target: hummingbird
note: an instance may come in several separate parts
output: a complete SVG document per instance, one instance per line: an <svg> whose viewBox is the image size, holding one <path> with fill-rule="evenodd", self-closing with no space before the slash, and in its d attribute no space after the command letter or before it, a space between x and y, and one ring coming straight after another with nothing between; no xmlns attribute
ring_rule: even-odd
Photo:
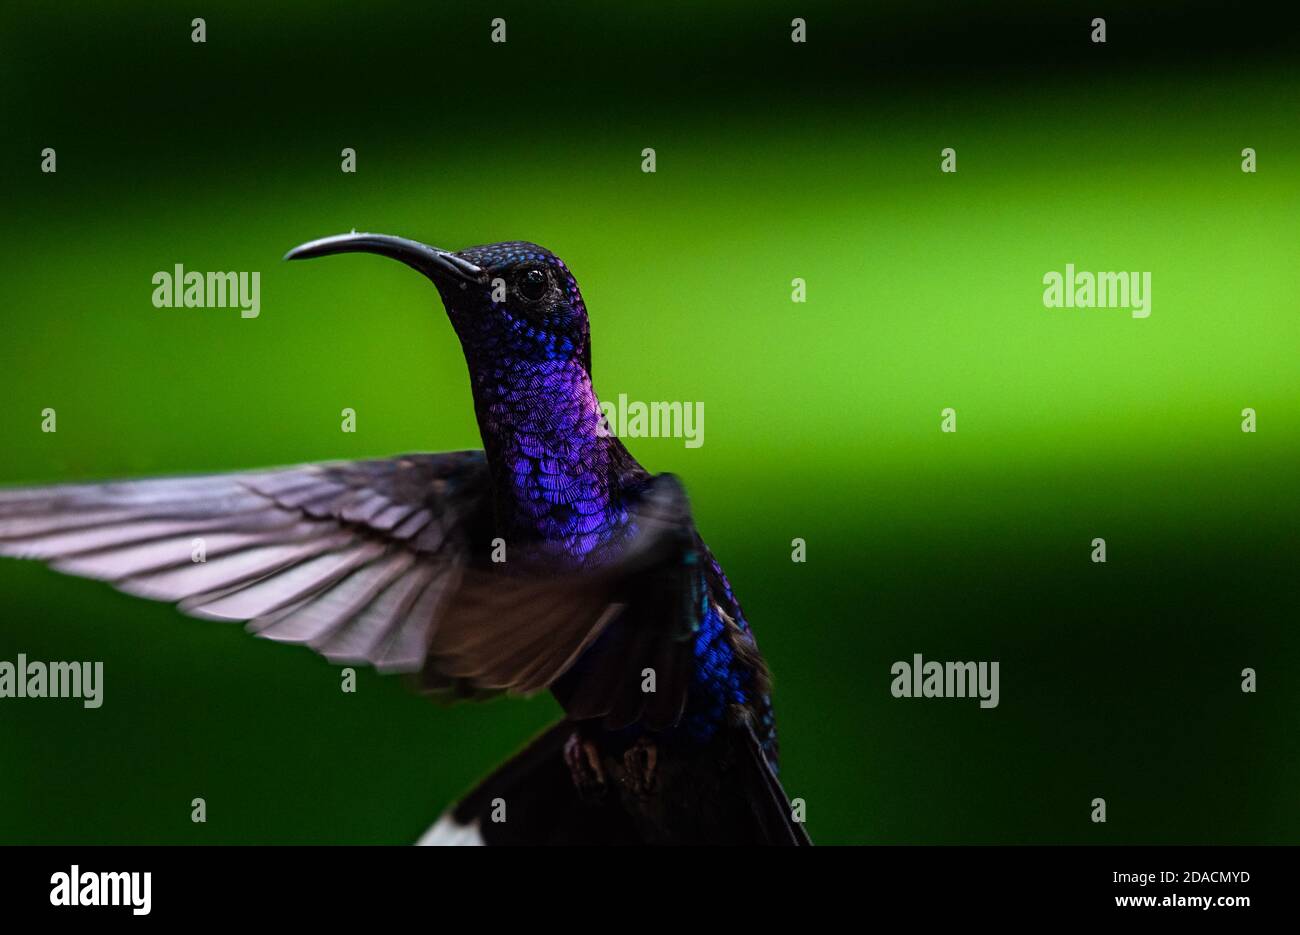
<svg viewBox="0 0 1300 935"><path fill-rule="evenodd" d="M354 232L311 241L288 251L288 261L359 252L395 259L431 280L463 349L483 449L302 465L223 474L0 490L0 555L43 560L62 573L103 580L132 595L174 603L191 616L244 623L256 636L310 647L334 663L371 665L381 672L407 673L419 690L446 701L552 692L564 715L458 801L418 841L425 844L810 844L780 782L770 675L733 588L694 524L684 486L673 474L647 472L609 429L593 386L588 314L577 281L561 258L532 242L510 241L450 251L396 236Z"/></svg>

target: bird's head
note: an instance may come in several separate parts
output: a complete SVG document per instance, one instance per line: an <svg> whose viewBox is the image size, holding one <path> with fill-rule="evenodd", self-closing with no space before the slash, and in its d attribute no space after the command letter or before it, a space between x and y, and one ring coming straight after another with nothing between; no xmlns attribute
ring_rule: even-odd
<svg viewBox="0 0 1300 935"><path fill-rule="evenodd" d="M469 357L524 360L575 360L590 372L589 328L586 309L576 281L562 260L544 248L530 242L516 241L484 245L453 252L394 236L351 232L310 242L290 250L285 259L297 260L348 252L369 252L401 261L428 277L438 290L449 317Z"/></svg>

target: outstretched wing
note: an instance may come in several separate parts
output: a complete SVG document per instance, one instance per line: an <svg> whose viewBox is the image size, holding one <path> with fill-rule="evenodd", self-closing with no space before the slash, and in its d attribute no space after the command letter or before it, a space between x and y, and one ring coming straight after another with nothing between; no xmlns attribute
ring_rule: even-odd
<svg viewBox="0 0 1300 935"><path fill-rule="evenodd" d="M460 568L486 501L487 471L483 453L471 451L356 462L302 466L257 472L0 491L0 555L40 559L64 573L107 581L129 594L179 604L182 611L201 618L246 621L262 637L310 645L332 660L372 664L384 671L414 671L423 663L427 622Z"/></svg>
<svg viewBox="0 0 1300 935"><path fill-rule="evenodd" d="M499 692L532 693L565 679L574 715L676 721L685 697L691 633L698 622L691 593L699 574L690 567L694 532L682 487L667 474L652 480L632 503L619 554L592 571L559 572L539 561L496 565L487 559L492 532L489 472L482 452L470 451L296 467L247 473L0 491L0 555L44 560L64 573L103 580L130 594L175 603L192 616L245 622L261 637L309 645L334 662L369 663L386 672L421 672L424 688L468 697ZM639 691L640 673L646 665L663 667L655 694ZM592 653L603 663L588 665Z"/></svg>

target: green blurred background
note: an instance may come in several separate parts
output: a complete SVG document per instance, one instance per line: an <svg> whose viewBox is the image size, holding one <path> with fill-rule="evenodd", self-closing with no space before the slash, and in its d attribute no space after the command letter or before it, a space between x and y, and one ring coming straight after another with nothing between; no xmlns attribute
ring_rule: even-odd
<svg viewBox="0 0 1300 935"><path fill-rule="evenodd" d="M1195 4L1137 3L1126 13L1027 4L761 2L528 5L511 3L206 3L190 12L162 2L59 9L19 2L0 10L3 224L0 236L0 484L213 471L479 445L460 351L430 286L399 266L364 256L291 266L278 259L294 243L355 228L397 233L453 248L516 237L544 243L569 261L588 298L600 395L704 402L705 445L635 438L628 445L647 467L684 477L702 530L727 569L774 670L786 789L807 801L809 829L819 843L1300 842L1297 597L1300 550L1297 209L1300 181L1296 32ZM350 696L326 661L27 563L0 561L0 657L105 661L105 707L87 712L75 701L0 700L0 842L410 842L455 797L558 713L550 698L441 709L365 669ZM892 699L889 666L918 652L932 659L1001 661L1001 705ZM1043 308L1041 277L1071 261L1080 269L1151 271L1152 315ZM262 313L152 307L152 275L179 263L196 270L261 270ZM1108 16L1108 43L1088 42L1092 16ZM788 41L794 15L808 19L808 44ZM508 43L487 41L493 16L507 18ZM940 410L957 408L959 432L940 434ZM959 172L940 174L940 149L956 148ZM1108 540L1108 564L1089 562L1093 537ZM38 171L43 147L57 149L57 175ZM357 149L358 173L340 173L341 148ZM1108 823L1089 822L1093 797L1107 798ZM357 409L358 432L339 432L341 408ZM190 43L194 15L207 18L207 44ZM807 304L790 302L791 278L807 279ZM1258 174L1239 171L1245 146L1258 150ZM207 824L189 821L194 796L208 800ZM1259 671L1257 694L1239 691L1245 666ZM57 434L40 432L42 408L58 410ZM1258 410L1258 433L1239 431L1245 406ZM808 541L807 564L790 562L792 538ZM657 149L658 172L639 171L645 146Z"/></svg>

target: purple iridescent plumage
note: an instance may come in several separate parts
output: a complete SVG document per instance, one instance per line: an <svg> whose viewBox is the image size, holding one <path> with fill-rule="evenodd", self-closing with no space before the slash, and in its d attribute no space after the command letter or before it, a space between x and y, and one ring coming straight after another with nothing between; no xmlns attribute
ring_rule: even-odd
<svg viewBox="0 0 1300 935"><path fill-rule="evenodd" d="M561 260L534 243L514 242L464 250L458 255L489 271L513 269L524 263L544 265L555 279L555 301L531 318L496 301L486 308L444 291L444 300L465 352L481 434L494 473L499 523L517 538L561 546L566 557L576 565L604 562L632 532L624 499L651 478L606 427L591 378L586 309L577 282ZM758 657L752 636L720 565L705 551L708 569L694 648L696 667L679 731L703 743L728 721L730 705L750 709L767 758L776 767L776 740L770 700L760 681L766 681L744 660Z"/></svg>
<svg viewBox="0 0 1300 935"><path fill-rule="evenodd" d="M465 353L484 451L427 453L214 475L0 490L0 554L45 560L66 573L102 579L131 594L172 602L196 617L243 621L261 637L310 646L333 661L416 675L421 690L457 699L551 691L566 715L480 784L444 817L490 843L810 843L775 774L777 747L765 665L727 579L695 528L684 487L673 474L649 474L607 429L592 383L588 320L578 285L562 261L536 245L514 241L454 253L396 236L351 233L309 242L289 253L291 260L354 252L379 253L419 270L436 285ZM488 809L509 799L512 822L487 824ZM203 560L193 559L194 542L206 542Z"/></svg>

